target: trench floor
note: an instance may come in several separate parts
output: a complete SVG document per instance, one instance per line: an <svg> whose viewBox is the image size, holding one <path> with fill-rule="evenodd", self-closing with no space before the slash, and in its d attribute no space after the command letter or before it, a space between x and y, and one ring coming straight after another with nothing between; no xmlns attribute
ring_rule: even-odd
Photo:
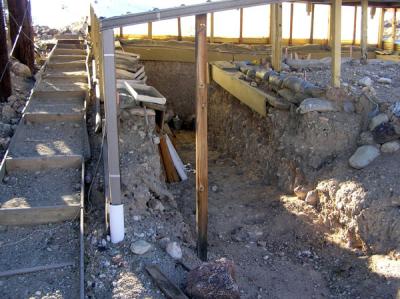
<svg viewBox="0 0 400 299"><path fill-rule="evenodd" d="M377 271L376 262L385 261L386 256L369 256L359 251L351 250L339 241L334 232L328 231L318 220L317 211L295 197L283 194L268 182L255 176L245 166L221 153L209 150L209 260L221 257L227 257L235 262L237 272L236 276L243 298L396 298L400 293L400 275L389 269ZM186 223L195 231L195 173L190 171L188 180L170 186ZM185 164L190 163L190 168L195 169L195 137L193 132L178 131L174 141L180 156Z"/></svg>

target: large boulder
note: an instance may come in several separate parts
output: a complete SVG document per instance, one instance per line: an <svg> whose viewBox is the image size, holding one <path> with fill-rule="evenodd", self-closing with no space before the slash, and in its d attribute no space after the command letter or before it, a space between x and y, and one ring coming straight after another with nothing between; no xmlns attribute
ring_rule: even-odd
<svg viewBox="0 0 400 299"><path fill-rule="evenodd" d="M223 258L213 262L205 263L189 272L187 282L186 292L191 298L202 299L235 299L240 298L240 294L238 286L236 282L234 264L232 261Z"/></svg>
<svg viewBox="0 0 400 299"><path fill-rule="evenodd" d="M8 124L5 124L0 122L0 137L2 138L6 138L11 136L13 131L12 128L12 126Z"/></svg>

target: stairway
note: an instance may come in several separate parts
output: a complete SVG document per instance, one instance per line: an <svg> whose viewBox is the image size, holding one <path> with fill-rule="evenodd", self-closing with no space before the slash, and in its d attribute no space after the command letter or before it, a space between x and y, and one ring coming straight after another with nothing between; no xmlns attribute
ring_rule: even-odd
<svg viewBox="0 0 400 299"><path fill-rule="evenodd" d="M33 90L0 168L0 247L0 298L22 298L47 296L53 298L83 298L83 232L84 162L90 155L85 114L88 92L87 53L83 39L77 35L62 35L58 40L47 61Z"/></svg>

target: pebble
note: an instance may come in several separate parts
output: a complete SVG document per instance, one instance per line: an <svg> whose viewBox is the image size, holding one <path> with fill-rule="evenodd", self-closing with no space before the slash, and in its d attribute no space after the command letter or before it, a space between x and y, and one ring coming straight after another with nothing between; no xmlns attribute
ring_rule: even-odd
<svg viewBox="0 0 400 299"><path fill-rule="evenodd" d="M218 187L215 185L213 185L211 189L212 189L213 192L217 192L218 191Z"/></svg>
<svg viewBox="0 0 400 299"><path fill-rule="evenodd" d="M361 169L366 167L367 166L380 155L380 152L378 148L372 145L364 145L360 147L359 147L349 160L349 162L350 166L356 169Z"/></svg>
<svg viewBox="0 0 400 299"><path fill-rule="evenodd" d="M166 252L174 259L178 260L182 258L182 250L178 243L176 242L170 242L166 247Z"/></svg>
<svg viewBox="0 0 400 299"><path fill-rule="evenodd" d="M110 235L107 235L106 238L107 242L110 242L111 240L111 239Z"/></svg>
<svg viewBox="0 0 400 299"><path fill-rule="evenodd" d="M311 190L313 191L309 191L306 196L305 201L308 204L315 207L317 205L318 201L318 194L317 190Z"/></svg>
<svg viewBox="0 0 400 299"><path fill-rule="evenodd" d="M370 78L366 76L367 77L364 77L358 81L358 84L365 87L370 87L372 85L373 81L370 79L372 78Z"/></svg>
<svg viewBox="0 0 400 299"><path fill-rule="evenodd" d="M400 142L397 140L393 141L391 141L383 144L381 147L381 151L384 153L393 153L399 150L400 148Z"/></svg>
<svg viewBox="0 0 400 299"><path fill-rule="evenodd" d="M133 218L134 221L140 221L141 220L141 216L137 215L134 215Z"/></svg>
<svg viewBox="0 0 400 299"><path fill-rule="evenodd" d="M41 296L42 292L41 294L41 291L36 291L35 294L37 296Z"/></svg>
<svg viewBox="0 0 400 299"><path fill-rule="evenodd" d="M107 244L105 239L102 239L101 241L101 245L103 246L107 246L105 245Z"/></svg>
<svg viewBox="0 0 400 299"><path fill-rule="evenodd" d="M372 131L377 127L383 123L385 123L389 121L389 120L388 116L384 113L380 113L371 119L369 126L370 131Z"/></svg>
<svg viewBox="0 0 400 299"><path fill-rule="evenodd" d="M378 79L378 83L387 84L392 84L392 79L383 77L382 77Z"/></svg>
<svg viewBox="0 0 400 299"><path fill-rule="evenodd" d="M137 255L142 255L146 253L151 249L152 245L149 243L143 240L139 240L132 243L130 248L133 253Z"/></svg>

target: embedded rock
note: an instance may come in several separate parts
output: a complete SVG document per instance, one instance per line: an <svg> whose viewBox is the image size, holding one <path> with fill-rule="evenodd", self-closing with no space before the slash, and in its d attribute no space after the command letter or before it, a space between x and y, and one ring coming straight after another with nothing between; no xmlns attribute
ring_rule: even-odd
<svg viewBox="0 0 400 299"><path fill-rule="evenodd" d="M315 111L318 112L334 112L339 111L339 110L336 104L326 99L318 98L307 98L302 102L297 110L297 112L303 114Z"/></svg>
<svg viewBox="0 0 400 299"><path fill-rule="evenodd" d="M400 142L397 140L393 141L391 141L383 144L381 147L381 151L384 153L392 153L397 152L400 148Z"/></svg>
<svg viewBox="0 0 400 299"><path fill-rule="evenodd" d="M166 247L166 251L173 259L178 260L182 258L182 250L178 243L176 242L169 242Z"/></svg>
<svg viewBox="0 0 400 299"><path fill-rule="evenodd" d="M151 249L152 245L149 243L143 240L139 240L132 243L130 248L133 253L137 255L142 255L146 253Z"/></svg>
<svg viewBox="0 0 400 299"><path fill-rule="evenodd" d="M365 145L360 147L359 147L349 160L349 162L350 166L357 169L361 169L366 167L380 155L379 149L372 145Z"/></svg>
<svg viewBox="0 0 400 299"><path fill-rule="evenodd" d="M378 126L384 123L390 122L388 117L385 113L381 113L372 118L369 125L369 129L372 131Z"/></svg>

